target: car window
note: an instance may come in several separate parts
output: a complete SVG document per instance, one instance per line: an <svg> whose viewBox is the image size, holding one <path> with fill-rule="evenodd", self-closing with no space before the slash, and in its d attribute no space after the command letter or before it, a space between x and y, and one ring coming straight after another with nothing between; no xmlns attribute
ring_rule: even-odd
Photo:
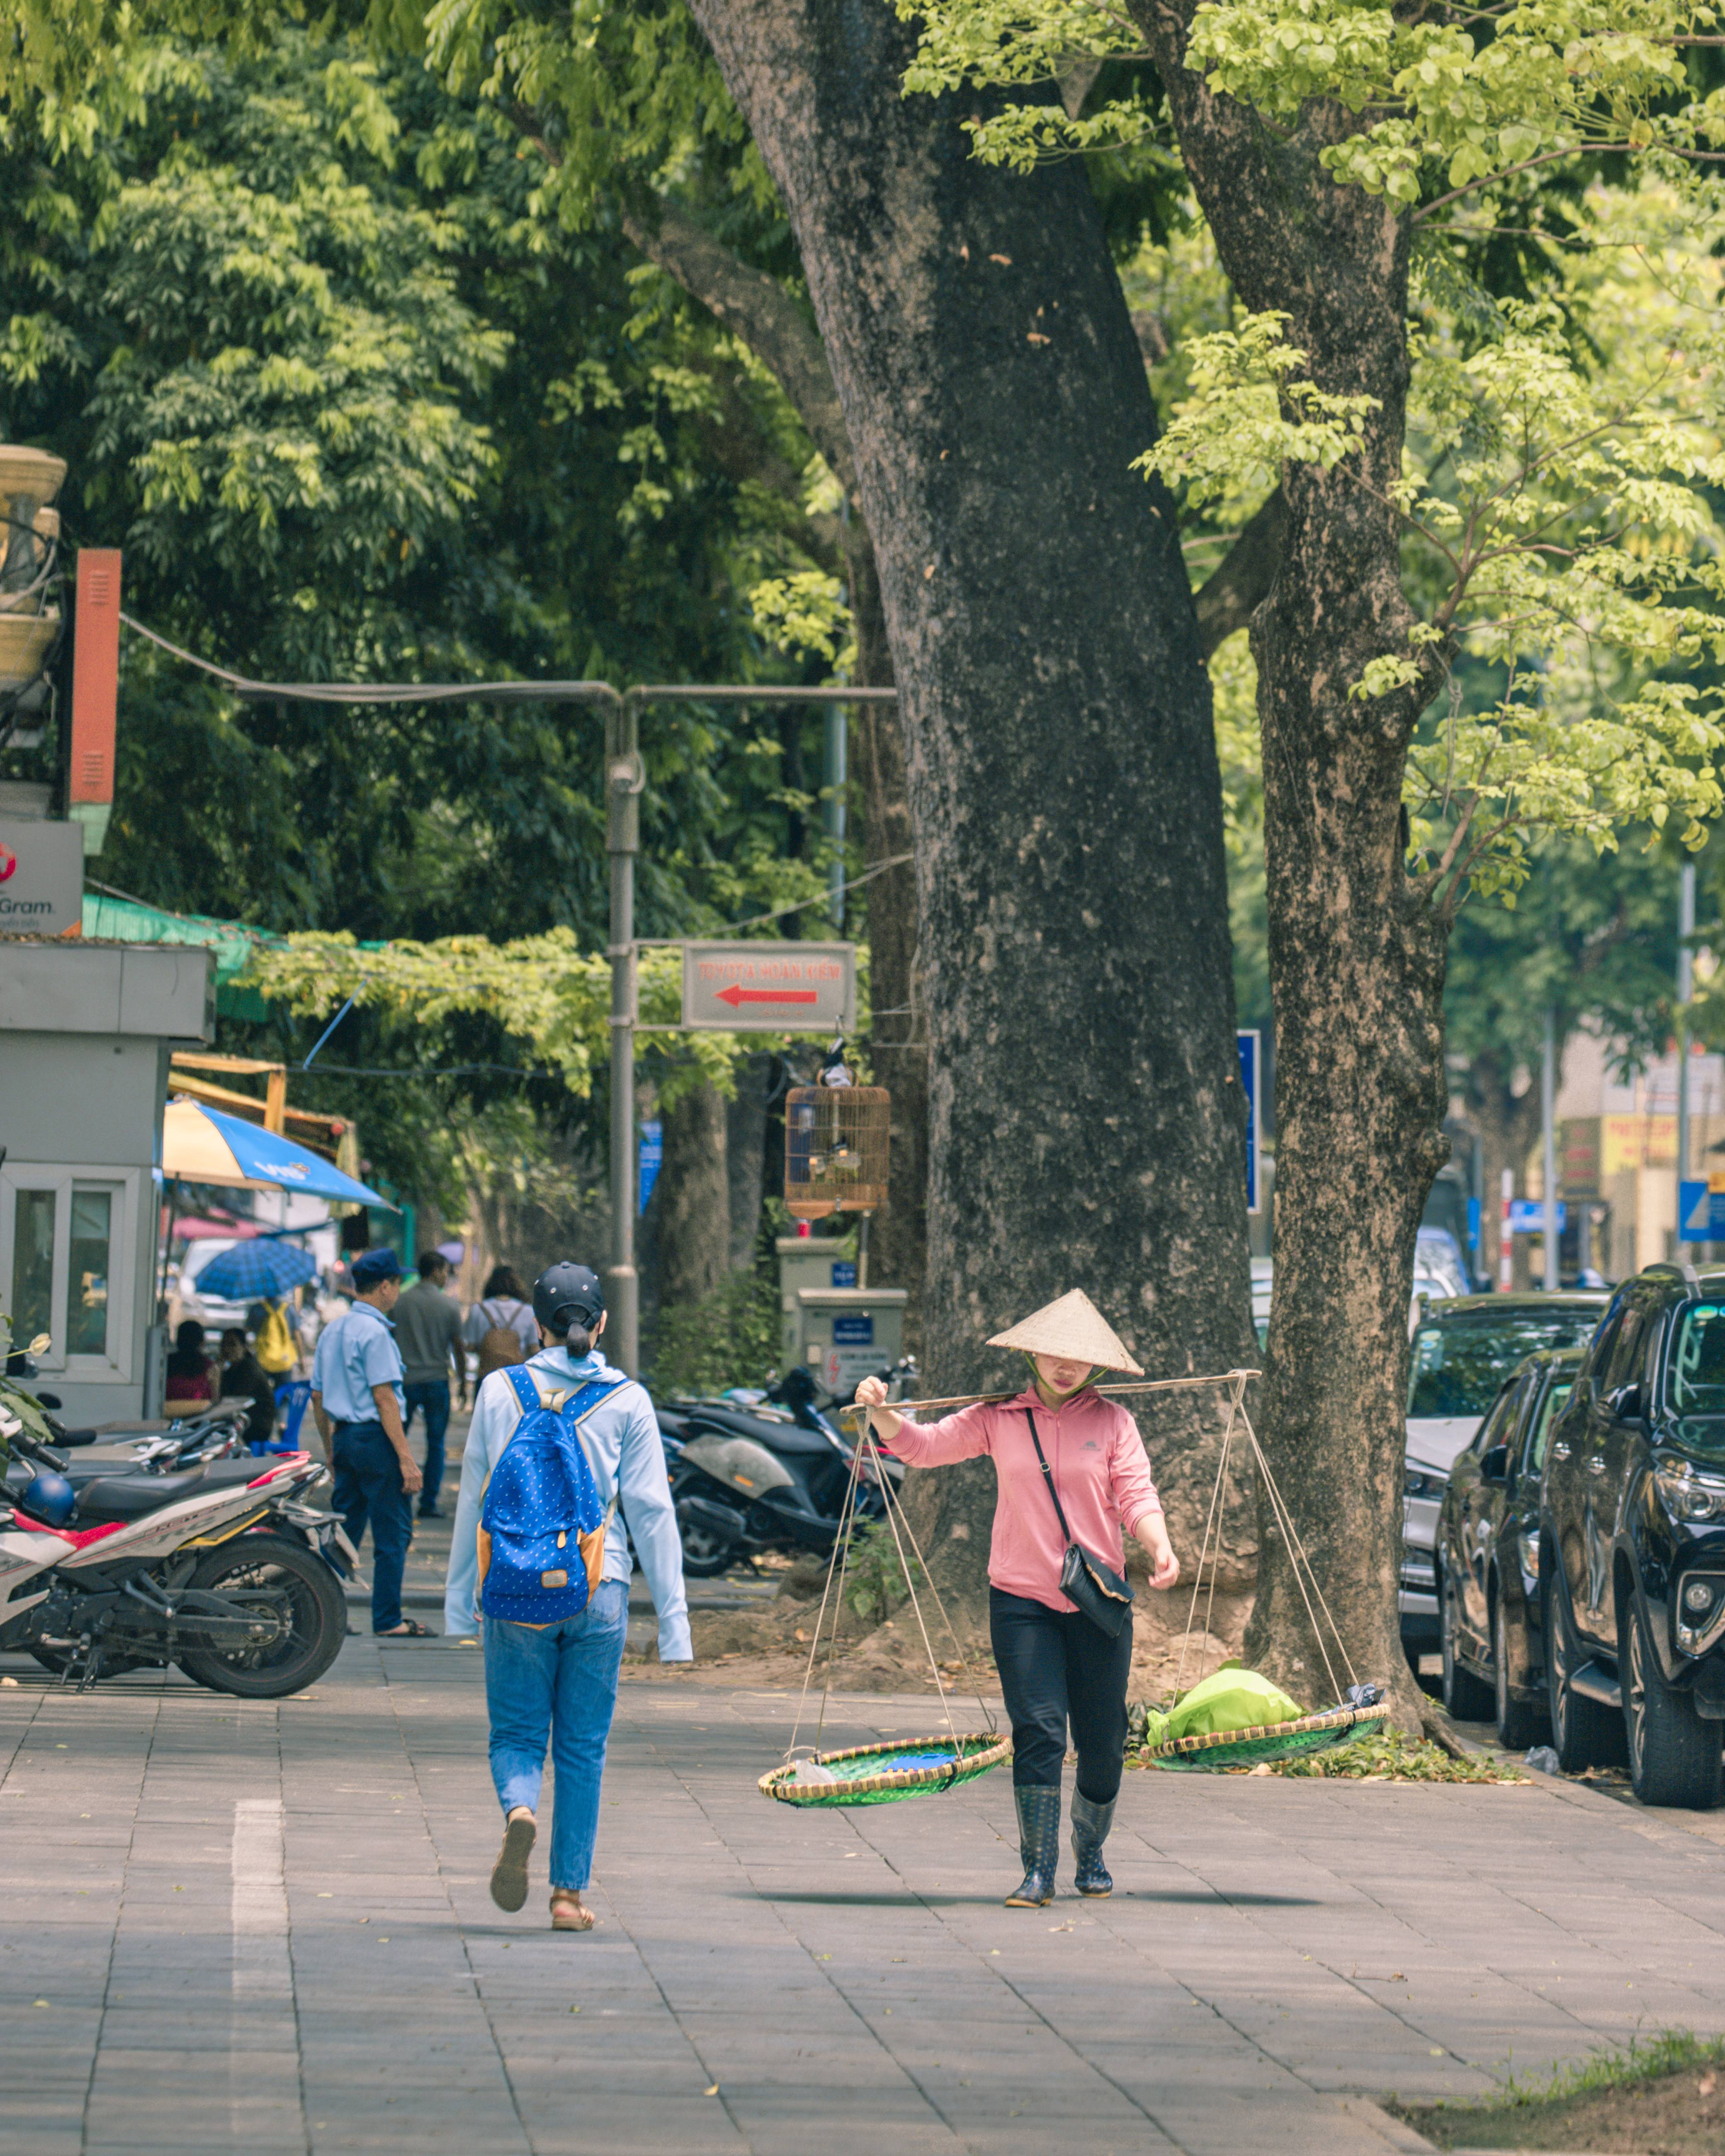
<svg viewBox="0 0 1725 2156"><path fill-rule="evenodd" d="M1518 1302L1505 1311L1476 1306L1466 1310L1432 1311L1417 1329L1411 1346L1409 1415L1413 1418L1482 1417L1491 1408L1502 1383L1529 1355L1542 1350L1584 1345L1599 1322L1599 1309L1570 1304L1548 1307Z"/></svg>
<svg viewBox="0 0 1725 2156"><path fill-rule="evenodd" d="M1603 1389L1608 1394L1620 1387L1638 1381L1640 1359L1649 1327L1649 1314L1645 1307L1632 1303L1625 1310L1608 1362L1603 1362Z"/></svg>
<svg viewBox="0 0 1725 2156"><path fill-rule="evenodd" d="M1680 1414L1725 1414L1725 1304L1700 1303L1686 1306L1680 1313L1666 1374L1666 1404Z"/></svg>
<svg viewBox="0 0 1725 2156"><path fill-rule="evenodd" d="M1551 1426L1574 1392L1574 1378L1566 1376L1554 1381L1538 1409L1527 1456L1530 1471L1537 1475L1542 1471Z"/></svg>
<svg viewBox="0 0 1725 2156"><path fill-rule="evenodd" d="M1514 1428L1526 1396L1527 1379L1506 1385L1493 1409L1483 1422L1469 1450L1477 1458L1491 1447L1507 1442Z"/></svg>

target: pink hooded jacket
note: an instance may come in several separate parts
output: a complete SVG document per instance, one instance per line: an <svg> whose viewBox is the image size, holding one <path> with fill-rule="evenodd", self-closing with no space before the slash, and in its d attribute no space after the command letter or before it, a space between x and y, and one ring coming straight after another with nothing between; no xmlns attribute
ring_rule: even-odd
<svg viewBox="0 0 1725 2156"><path fill-rule="evenodd" d="M1142 1439L1127 1410L1086 1386L1056 1410L1049 1409L1033 1389L1012 1399L969 1406L928 1425L903 1421L886 1449L915 1467L933 1467L986 1455L994 1462L999 1488L988 1568L990 1582L1003 1591L1040 1601L1063 1613L1076 1608L1058 1586L1066 1542L1038 1461L1024 1409L1029 1409L1073 1537L1090 1554L1118 1572L1124 1571L1122 1524L1132 1529L1162 1509Z"/></svg>

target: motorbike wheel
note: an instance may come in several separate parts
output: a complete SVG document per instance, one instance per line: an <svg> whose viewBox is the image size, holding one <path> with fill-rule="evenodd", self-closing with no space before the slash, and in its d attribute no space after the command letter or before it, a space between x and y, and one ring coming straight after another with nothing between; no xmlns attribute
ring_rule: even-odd
<svg viewBox="0 0 1725 2156"><path fill-rule="evenodd" d="M736 1562L739 1553L737 1543L725 1539L710 1526L697 1517L682 1502L685 1492L695 1478L686 1474L672 1481L670 1489L682 1546L684 1574L689 1578L706 1578L721 1575Z"/></svg>
<svg viewBox="0 0 1725 2156"><path fill-rule="evenodd" d="M223 1546L199 1564L190 1584L208 1592L265 1591L284 1595L291 1610L292 1630L272 1645L187 1648L178 1657L182 1669L201 1684L245 1698L285 1697L314 1682L334 1663L347 1635L347 1604L336 1576L317 1555L302 1543L249 1534Z"/></svg>

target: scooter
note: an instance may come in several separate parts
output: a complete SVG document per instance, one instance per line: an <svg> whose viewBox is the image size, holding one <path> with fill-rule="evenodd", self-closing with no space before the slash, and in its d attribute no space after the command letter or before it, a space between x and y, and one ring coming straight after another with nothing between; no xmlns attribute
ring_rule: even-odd
<svg viewBox="0 0 1725 2156"><path fill-rule="evenodd" d="M127 1669L178 1665L199 1683L244 1697L283 1697L314 1682L336 1659L347 1630L340 1573L319 1551L331 1518L303 1505L302 1494L326 1472L308 1454L284 1455L263 1468L253 1459L205 1462L167 1473L147 1466L78 1479L68 1500L64 1482L69 1457L28 1435L18 1417L0 1403L0 1435L13 1460L0 1514L0 1651L26 1651L81 1690ZM54 1493L55 1521L36 1517L16 1485L19 1465L43 1472L28 1488Z"/></svg>
<svg viewBox="0 0 1725 2156"><path fill-rule="evenodd" d="M682 1544L685 1576L716 1577L742 1559L770 1553L829 1554L834 1544L853 1466L854 1448L820 1399L810 1373L798 1365L768 1389L765 1399L745 1405L722 1399L676 1402L657 1410ZM883 1516L885 1502L872 1462L863 1463L855 1510L864 1522ZM885 1472L896 1481L903 1477L903 1463L882 1456Z"/></svg>

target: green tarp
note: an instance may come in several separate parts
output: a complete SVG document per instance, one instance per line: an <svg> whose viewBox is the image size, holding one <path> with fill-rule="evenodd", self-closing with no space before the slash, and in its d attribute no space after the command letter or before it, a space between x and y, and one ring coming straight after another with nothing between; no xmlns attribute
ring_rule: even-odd
<svg viewBox="0 0 1725 2156"><path fill-rule="evenodd" d="M110 941L195 945L211 948L215 957L218 1009L222 1015L258 1021L269 1016L269 1006L255 988L235 987L236 978L244 971L257 945L281 946L286 939L274 932L243 924L171 912L105 893L86 890L83 904L82 932L85 937Z"/></svg>

